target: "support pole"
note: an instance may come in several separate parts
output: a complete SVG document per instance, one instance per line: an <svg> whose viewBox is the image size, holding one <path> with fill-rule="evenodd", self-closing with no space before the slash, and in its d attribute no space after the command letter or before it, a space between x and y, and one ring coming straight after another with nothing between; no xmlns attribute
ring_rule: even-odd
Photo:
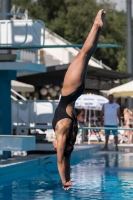
<svg viewBox="0 0 133 200"><path fill-rule="evenodd" d="M0 13L10 13L11 5L11 0L0 0ZM5 20L3 19L9 19L9 16L3 16L5 15L1 16L1 19Z"/></svg>
<svg viewBox="0 0 133 200"><path fill-rule="evenodd" d="M0 134L11 134L12 132L12 128L11 121L12 123L11 116L11 97L10 99L11 91L10 93L11 87L11 79L16 79L16 73L17 72L12 71L14 72L2 70L0 72ZM11 5L11 0L0 0L0 13L10 13ZM2 156L4 159L12 157L11 156L11 152L9 151L3 151L3 156ZM7 54L7 56L11 54L11 50L6 50L6 49L0 51L0 54ZM9 19L9 16L3 15L2 15L0 19L3 20ZM15 72L15 75L12 74L14 74Z"/></svg>
<svg viewBox="0 0 133 200"><path fill-rule="evenodd" d="M127 69L128 73L129 73L133 74L133 68L132 70L133 66L132 53L133 53L132 48L132 0L126 0L126 5L127 9L126 14L127 12ZM133 102L131 98L128 98L127 104L128 108L131 108L129 109L133 108ZM132 77L128 79L128 82L132 80L133 78L133 77Z"/></svg>
<svg viewBox="0 0 133 200"><path fill-rule="evenodd" d="M17 79L16 78L16 71L12 70L1 70L0 73L0 134L5 135L11 135L12 133L12 119L11 102L11 80ZM11 152L9 151L3 151L3 158L5 159L11 157Z"/></svg>

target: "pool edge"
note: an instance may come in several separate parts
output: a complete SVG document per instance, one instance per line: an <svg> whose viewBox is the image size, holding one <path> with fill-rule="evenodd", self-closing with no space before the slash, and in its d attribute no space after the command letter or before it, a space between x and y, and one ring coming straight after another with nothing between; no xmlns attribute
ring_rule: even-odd
<svg viewBox="0 0 133 200"><path fill-rule="evenodd" d="M0 183L4 181L4 182L14 178L19 178L21 177L29 174L36 170L40 166L44 166L50 163L53 165L53 163L56 164L56 154L52 155L42 156L41 157L33 159L15 163L12 163L8 165L0 167ZM80 159L84 159L84 156L88 155L88 156L99 151L100 149L100 145L90 145L92 146L87 145L83 146L81 145L73 151L72 156L72 157L71 161L73 165L75 163L73 162L75 157L79 157Z"/></svg>

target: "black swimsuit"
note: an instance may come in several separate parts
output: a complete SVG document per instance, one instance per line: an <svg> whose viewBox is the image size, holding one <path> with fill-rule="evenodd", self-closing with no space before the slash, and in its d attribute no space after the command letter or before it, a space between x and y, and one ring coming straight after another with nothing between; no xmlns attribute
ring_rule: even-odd
<svg viewBox="0 0 133 200"><path fill-rule="evenodd" d="M79 96L83 93L84 89L84 83L82 83L74 92L66 96L61 96L60 102L59 103L56 109L54 117L52 123L52 124L54 131L57 123L57 122L64 118L68 118L72 120L73 120L73 117L71 117L67 114L66 109L69 104L76 101Z"/></svg>

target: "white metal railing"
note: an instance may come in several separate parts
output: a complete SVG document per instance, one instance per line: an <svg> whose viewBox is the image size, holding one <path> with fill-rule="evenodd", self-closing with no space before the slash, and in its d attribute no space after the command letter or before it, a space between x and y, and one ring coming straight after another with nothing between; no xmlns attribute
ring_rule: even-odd
<svg viewBox="0 0 133 200"><path fill-rule="evenodd" d="M15 91L16 90L11 89L11 92L23 100L27 100L27 99ZM15 98L12 94L11 97L13 100L17 100L19 99Z"/></svg>
<svg viewBox="0 0 133 200"><path fill-rule="evenodd" d="M29 20L27 14L25 13L0 13L0 17L1 15L12 16L22 16L25 18L23 19L18 19L4 20L0 20L0 47L16 47L18 48L24 45L24 46L26 45L31 46L44 45L45 39L45 27L44 23L40 20Z"/></svg>
<svg viewBox="0 0 133 200"><path fill-rule="evenodd" d="M0 34L1 32L0 37L0 46L3 46L12 45L11 40L11 36L10 38L9 33L11 30L9 29L13 28L13 21L15 20L0 20ZM15 16L19 16L19 15L24 17L25 19L25 36L24 41L23 41L18 45L22 45L25 44L25 43L27 39L28 31L28 27L27 20L28 18L26 14L22 13L0 13L0 16L6 15L4 16L10 16L14 15ZM5 34L2 34L3 33Z"/></svg>
<svg viewBox="0 0 133 200"><path fill-rule="evenodd" d="M14 5L12 5L12 7L10 11L10 13L22 13L26 14L29 19L28 15L28 11L26 8L23 13L22 10L20 6L17 7L14 3ZM16 15L11 16L14 18L12 19L16 19ZM24 19L23 16L19 16L20 19Z"/></svg>

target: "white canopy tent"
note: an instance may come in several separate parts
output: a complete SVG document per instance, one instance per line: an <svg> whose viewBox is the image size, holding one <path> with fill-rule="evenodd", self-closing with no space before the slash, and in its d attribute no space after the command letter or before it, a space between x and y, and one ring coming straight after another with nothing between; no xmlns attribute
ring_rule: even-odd
<svg viewBox="0 0 133 200"><path fill-rule="evenodd" d="M33 85L28 84L17 81L12 80L11 83L11 85L12 89L18 92L34 92L34 90L35 90Z"/></svg>
<svg viewBox="0 0 133 200"><path fill-rule="evenodd" d="M128 97L133 96L133 81L131 81L129 82L124 84L116 87L109 90L109 94L112 94L116 97Z"/></svg>

